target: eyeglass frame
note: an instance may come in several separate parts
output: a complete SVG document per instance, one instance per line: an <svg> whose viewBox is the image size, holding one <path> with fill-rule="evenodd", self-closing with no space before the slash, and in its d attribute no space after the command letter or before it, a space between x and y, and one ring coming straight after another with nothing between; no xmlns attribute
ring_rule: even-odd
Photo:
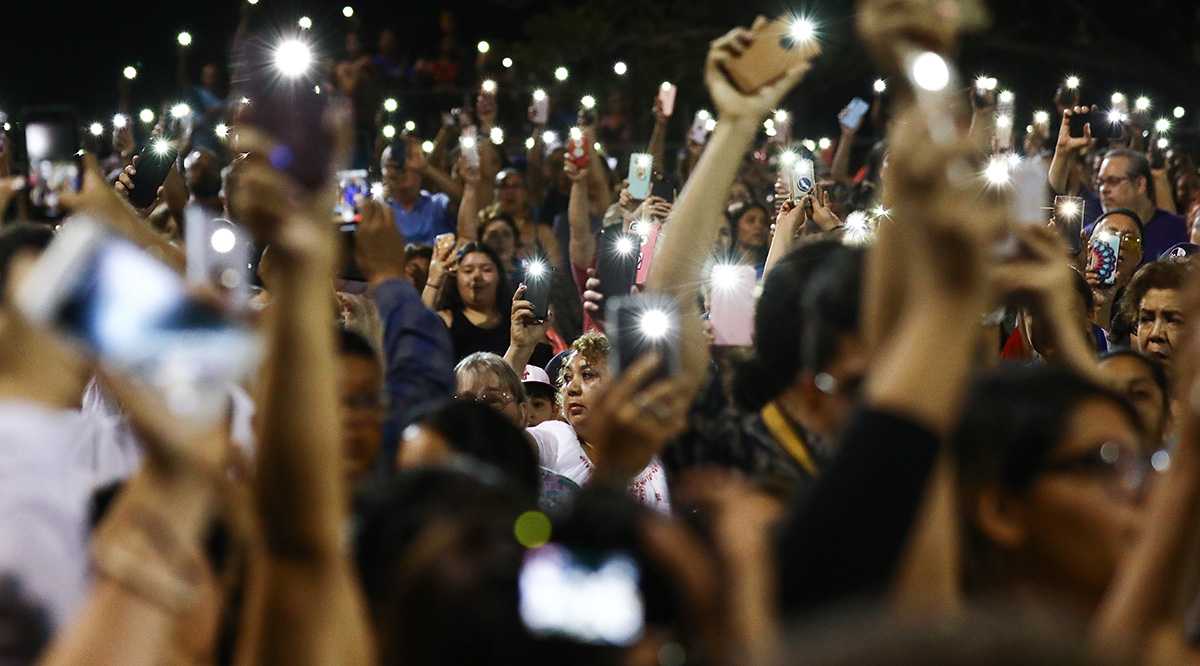
<svg viewBox="0 0 1200 666"><path fill-rule="evenodd" d="M1099 447L1065 459L1047 462L1041 468L1039 474L1086 476L1103 480L1108 485L1110 490L1117 490L1127 496L1136 496L1143 491L1147 482L1156 471L1152 462L1153 455L1131 450L1114 441L1106 441ZM1106 448L1111 446L1115 453L1109 461L1105 454ZM1123 461L1126 468L1121 470Z"/></svg>

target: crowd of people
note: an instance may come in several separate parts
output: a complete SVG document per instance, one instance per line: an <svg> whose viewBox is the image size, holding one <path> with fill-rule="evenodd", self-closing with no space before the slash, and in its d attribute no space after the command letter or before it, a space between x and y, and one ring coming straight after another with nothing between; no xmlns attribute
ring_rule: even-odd
<svg viewBox="0 0 1200 666"><path fill-rule="evenodd" d="M12 137L0 136L0 664L554 664L1191 663L1200 656L1200 332L1197 328L1200 174L1193 154L1166 141L1147 113L1082 107L1071 86L1037 92L1058 114L1036 120L1017 143L995 84L938 85L920 71L932 58L949 73L966 20L929 3L862 0L855 24L882 77L865 108L846 107L839 141L795 142L783 101L823 60L797 47L777 75L749 91L729 73L773 35L765 18L713 40L702 69L712 108L673 137L674 91L606 109L531 92L523 130L498 131L494 80L448 105L434 139L388 124L388 94L420 85L447 93L472 70L446 19L438 58L409 64L386 29L371 54L361 33L347 34L343 56L315 60L310 69L333 146L316 187L295 168L320 129L271 126L239 86L246 62L204 66L195 85L180 62L188 106L170 109L141 144L133 121L90 133L105 140L84 142L79 183L57 193L65 218L32 222L34 174L21 173ZM218 387L219 417L207 417L177 390L188 374L152 381L103 347L30 312L29 300L75 227L96 223L192 286L191 298L257 341L261 353ZM213 282L189 228L215 220L246 246L249 283ZM141 145L169 143L174 162L158 188ZM617 290L614 251L638 254ZM658 330L630 325L629 312L659 313ZM367 171L366 192L347 187L354 169ZM876 138L868 152L854 149L868 126ZM633 136L639 104L651 133ZM654 167L640 184L639 159Z"/></svg>

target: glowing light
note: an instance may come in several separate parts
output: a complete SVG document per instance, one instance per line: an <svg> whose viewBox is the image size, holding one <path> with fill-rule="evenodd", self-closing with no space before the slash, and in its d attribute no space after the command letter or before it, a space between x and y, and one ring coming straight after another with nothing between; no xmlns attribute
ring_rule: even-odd
<svg viewBox="0 0 1200 666"><path fill-rule="evenodd" d="M549 542L551 537L552 529L552 524L549 518L539 511L529 511L520 515L514 524L514 535L518 543L529 549L537 548Z"/></svg>
<svg viewBox="0 0 1200 666"><path fill-rule="evenodd" d="M1059 210L1060 214L1066 217L1075 217L1079 212L1078 202L1072 200L1067 200L1060 206Z"/></svg>
<svg viewBox="0 0 1200 666"><path fill-rule="evenodd" d="M764 128L769 130L773 130L775 126L775 121L769 118L764 121Z"/></svg>
<svg viewBox="0 0 1200 666"><path fill-rule="evenodd" d="M765 134L769 137L775 137L778 133L775 128L773 126L765 128Z"/></svg>
<svg viewBox="0 0 1200 666"><path fill-rule="evenodd" d="M1034 131L1034 126L1032 125L1027 125L1026 130L1027 133L1033 133Z"/></svg>
<svg viewBox="0 0 1200 666"><path fill-rule="evenodd" d="M995 119L996 126L999 128L1008 128L1012 126L1012 117L1005 115L998 115Z"/></svg>
<svg viewBox="0 0 1200 666"><path fill-rule="evenodd" d="M1121 122L1125 119L1125 115L1118 110L1114 109L1109 112L1108 116L1110 123L1116 124Z"/></svg>
<svg viewBox="0 0 1200 666"><path fill-rule="evenodd" d="M728 289L736 286L739 281L740 266L735 264L714 264L711 275L714 286L719 289Z"/></svg>
<svg viewBox="0 0 1200 666"><path fill-rule="evenodd" d="M414 121L410 120L405 123L405 131L412 132L416 130L416 126Z"/></svg>
<svg viewBox="0 0 1200 666"><path fill-rule="evenodd" d="M795 152L791 151L785 151L780 154L780 161L784 164L789 166L793 164L798 160L798 156Z"/></svg>
<svg viewBox="0 0 1200 666"><path fill-rule="evenodd" d="M805 139L801 144L810 152L814 152L817 148L816 143L810 139Z"/></svg>
<svg viewBox="0 0 1200 666"><path fill-rule="evenodd" d="M538 278L542 277L547 271L547 266L545 262L540 260L531 260L525 263L525 272L527 277Z"/></svg>
<svg viewBox="0 0 1200 666"><path fill-rule="evenodd" d="M154 112L150 109L142 109L139 114L139 119L144 123L150 123L154 122Z"/></svg>
<svg viewBox="0 0 1200 666"><path fill-rule="evenodd" d="M497 86L496 82L493 80L486 80L481 83L481 90L486 93L493 94L496 92Z"/></svg>
<svg viewBox="0 0 1200 666"><path fill-rule="evenodd" d="M565 67L557 67L554 73L555 78L559 81L566 81L569 76L569 70Z"/></svg>
<svg viewBox="0 0 1200 666"><path fill-rule="evenodd" d="M542 142L547 145L551 145L558 142L558 138L555 132L549 130L542 133Z"/></svg>
<svg viewBox="0 0 1200 666"><path fill-rule="evenodd" d="M213 250L222 254L230 252L234 247L236 243L236 238L234 233L228 228L218 228L212 234L210 241Z"/></svg>
<svg viewBox="0 0 1200 666"><path fill-rule="evenodd" d="M191 111L189 105L182 103L171 106L170 113L173 118L181 119L190 115Z"/></svg>
<svg viewBox="0 0 1200 666"><path fill-rule="evenodd" d="M774 121L777 123L786 123L789 119L789 115L787 111L781 109L774 112Z"/></svg>
<svg viewBox="0 0 1200 666"><path fill-rule="evenodd" d="M434 142L426 140L422 144L422 150L426 153L431 153L434 148Z"/></svg>
<svg viewBox="0 0 1200 666"><path fill-rule="evenodd" d="M297 39L289 39L281 43L276 49L274 55L274 63L284 77L296 78L301 76L307 72L313 61L313 55L308 45Z"/></svg>
<svg viewBox="0 0 1200 666"><path fill-rule="evenodd" d="M298 21L298 26L302 29L307 30L311 29L313 24L311 18L306 16L302 16Z"/></svg>
<svg viewBox="0 0 1200 666"><path fill-rule="evenodd" d="M1080 79L1076 76L1072 75L1067 77L1066 82L1066 87L1069 89L1077 89L1080 84Z"/></svg>
<svg viewBox="0 0 1200 666"><path fill-rule="evenodd" d="M586 109L594 109L596 102L594 97L590 95L585 95L581 100L581 106Z"/></svg>
<svg viewBox="0 0 1200 666"><path fill-rule="evenodd" d="M1165 137L1161 137L1157 142L1157 147L1161 149L1166 149L1169 145L1169 140Z"/></svg>
<svg viewBox="0 0 1200 666"><path fill-rule="evenodd" d="M1010 153L1007 158L1010 169L1014 169L1020 165L1021 161L1021 156L1015 153Z"/></svg>
<svg viewBox="0 0 1200 666"><path fill-rule="evenodd" d="M377 199L382 199L384 194L384 186L382 182L375 182L370 185L370 191L372 198Z"/></svg>
<svg viewBox="0 0 1200 666"><path fill-rule="evenodd" d="M1036 111L1034 114L1034 120L1035 124L1039 125L1043 125L1048 124L1049 120L1049 113L1045 111Z"/></svg>
<svg viewBox="0 0 1200 666"><path fill-rule="evenodd" d="M1135 102L1135 109L1139 111L1148 111L1151 107L1151 100L1147 97L1143 96L1138 98Z"/></svg>
<svg viewBox="0 0 1200 666"><path fill-rule="evenodd" d="M354 13L354 9L350 6L346 6L342 8L342 13L344 17L349 18L353 17Z"/></svg>
<svg viewBox="0 0 1200 666"><path fill-rule="evenodd" d="M1006 90L1001 92L998 98L999 102L1008 104L1014 102L1014 93Z"/></svg>
<svg viewBox="0 0 1200 666"><path fill-rule="evenodd" d="M707 120L711 118L711 115L709 111L704 109L702 109L697 112L696 116L701 119Z"/></svg>
<svg viewBox="0 0 1200 666"><path fill-rule="evenodd" d="M843 239L844 243L851 245L863 245L870 241L873 235L869 222L865 213L861 211L854 211L847 216L844 225L844 234Z"/></svg>
<svg viewBox="0 0 1200 666"><path fill-rule="evenodd" d="M493 127L490 131L490 138L493 144L498 145L503 144L504 140L504 135L503 130L499 127Z"/></svg>
<svg viewBox="0 0 1200 666"><path fill-rule="evenodd" d="M395 112L398 108L398 103L396 99L392 98L389 98L384 100L383 106L385 111L390 112Z"/></svg>
<svg viewBox="0 0 1200 666"><path fill-rule="evenodd" d="M545 91L541 89L534 90L533 97L534 101L539 102L545 101L547 99L547 95Z"/></svg>
<svg viewBox="0 0 1200 666"><path fill-rule="evenodd" d="M1173 109L1173 114L1176 119L1182 118L1185 114L1185 110L1182 106L1178 106Z"/></svg>
<svg viewBox="0 0 1200 666"><path fill-rule="evenodd" d="M821 138L818 142L818 148L821 150L828 150L832 144L831 139L827 138Z"/></svg>
<svg viewBox="0 0 1200 666"><path fill-rule="evenodd" d="M640 318L639 323L639 327L642 334L649 339L659 339L667 335L670 330L671 321L669 316L666 312L656 309L651 309L645 311Z"/></svg>
<svg viewBox="0 0 1200 666"><path fill-rule="evenodd" d="M937 92L945 89L950 81L950 70L945 60L938 54L931 52L924 52L917 56L912 63L912 76L915 82L920 88L932 92Z"/></svg>
<svg viewBox="0 0 1200 666"><path fill-rule="evenodd" d="M627 64L623 62L616 62L613 67L614 73L619 76L622 76L626 74L628 70Z"/></svg>
<svg viewBox="0 0 1200 666"><path fill-rule="evenodd" d="M247 0L248 4L253 5L259 4L258 3L258 1L260 0Z"/></svg>
<svg viewBox="0 0 1200 666"><path fill-rule="evenodd" d="M462 149L467 150L471 150L477 148L477 141L475 137L471 136L464 136L460 138L460 144Z"/></svg>
<svg viewBox="0 0 1200 666"><path fill-rule="evenodd" d="M616 240L615 248L618 253L625 255L632 253L636 249L634 239L629 236L622 236Z"/></svg>
<svg viewBox="0 0 1200 666"><path fill-rule="evenodd" d="M240 100L240 103L244 105L249 105L251 100L247 97L243 96Z"/></svg>
<svg viewBox="0 0 1200 666"><path fill-rule="evenodd" d="M794 41L799 42L805 42L814 38L816 33L816 28L812 21L805 17L799 17L791 24L791 35Z"/></svg>
<svg viewBox="0 0 1200 666"><path fill-rule="evenodd" d="M1007 185L1010 181L1010 169L1006 159L998 158L993 158L988 164L984 172L984 175L987 181L994 186L1000 186Z"/></svg>
<svg viewBox="0 0 1200 666"><path fill-rule="evenodd" d="M641 168L647 168L651 166L652 162L652 156L648 154L639 154L637 161L637 166Z"/></svg>
<svg viewBox="0 0 1200 666"><path fill-rule="evenodd" d="M161 156L169 153L171 149L169 142L165 140L157 138L153 140L152 139L151 148L154 153Z"/></svg>
<svg viewBox="0 0 1200 666"><path fill-rule="evenodd" d="M873 88L876 93L882 93L886 91L887 87L886 80L882 79L876 79L873 85Z"/></svg>
<svg viewBox="0 0 1200 666"><path fill-rule="evenodd" d="M579 127L574 127L569 130L569 136L572 141L578 141L582 140L582 131Z"/></svg>
<svg viewBox="0 0 1200 666"><path fill-rule="evenodd" d="M506 56L502 61L502 66L505 68L510 68L514 65L512 58Z"/></svg>
<svg viewBox="0 0 1200 666"><path fill-rule="evenodd" d="M532 149L536 143L536 140L532 137L528 137L525 141L525 146L527 150Z"/></svg>
<svg viewBox="0 0 1200 666"><path fill-rule="evenodd" d="M396 133L396 130L394 126L389 124L390 125L385 125L382 129L382 133L384 137L390 139L394 137Z"/></svg>
<svg viewBox="0 0 1200 666"><path fill-rule="evenodd" d="M124 129L128 124L128 117L122 114L118 114L113 115L112 124L115 129Z"/></svg>
<svg viewBox="0 0 1200 666"><path fill-rule="evenodd" d="M995 89L997 85L997 79L992 77L983 76L976 78L975 85L976 89L981 90L986 90L990 91Z"/></svg>
<svg viewBox="0 0 1200 666"><path fill-rule="evenodd" d="M710 132L714 130L717 125L717 121L713 118L709 118L709 119L705 121L705 129Z"/></svg>
<svg viewBox="0 0 1200 666"><path fill-rule="evenodd" d="M218 137L223 139L228 137L229 129L227 125L223 123L221 123L215 126L215 132Z"/></svg>
<svg viewBox="0 0 1200 666"><path fill-rule="evenodd" d="M480 41L477 45L478 53L487 53L490 49L490 44L486 41Z"/></svg>
<svg viewBox="0 0 1200 666"><path fill-rule="evenodd" d="M1166 118L1161 118L1155 122L1155 130L1160 133L1166 132L1170 130L1171 122Z"/></svg>
<svg viewBox="0 0 1200 666"><path fill-rule="evenodd" d="M104 132L104 127L101 123L97 122L90 123L89 129L90 133L94 136L101 136Z"/></svg>
<svg viewBox="0 0 1200 666"><path fill-rule="evenodd" d="M178 45L186 47L192 45L192 37L189 32L184 32L180 32L177 37Z"/></svg>
<svg viewBox="0 0 1200 666"><path fill-rule="evenodd" d="M1111 97L1112 104L1119 104L1123 102L1125 98L1123 94L1119 92L1115 92Z"/></svg>
<svg viewBox="0 0 1200 666"><path fill-rule="evenodd" d="M138 71L135 67L131 66L124 67L123 73L124 77L129 80L133 80L137 77Z"/></svg>

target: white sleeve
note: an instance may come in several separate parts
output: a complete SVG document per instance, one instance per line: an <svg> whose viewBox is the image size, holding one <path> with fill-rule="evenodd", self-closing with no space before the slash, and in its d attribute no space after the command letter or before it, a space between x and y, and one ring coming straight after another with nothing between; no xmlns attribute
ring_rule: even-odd
<svg viewBox="0 0 1200 666"><path fill-rule="evenodd" d="M540 467L554 469L557 465L558 452L557 439L554 435L551 428L545 427L549 422L528 428L526 432L533 438L536 444Z"/></svg>

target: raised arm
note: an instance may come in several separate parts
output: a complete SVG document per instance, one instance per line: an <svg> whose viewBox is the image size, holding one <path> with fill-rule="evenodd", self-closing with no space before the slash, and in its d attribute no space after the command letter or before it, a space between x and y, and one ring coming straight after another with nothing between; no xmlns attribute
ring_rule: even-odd
<svg viewBox="0 0 1200 666"><path fill-rule="evenodd" d="M1064 195L1074 194L1070 189L1069 179L1072 166L1079 156L1080 152L1092 143L1090 123L1084 126L1084 136L1076 138L1070 136L1069 122L1072 116L1077 113L1085 113L1089 110L1085 107L1076 107L1072 109L1064 109L1051 166L1049 170L1049 183L1052 190L1055 194Z"/></svg>
<svg viewBox="0 0 1200 666"><path fill-rule="evenodd" d="M849 167L852 150L858 133L866 116L865 112L853 127L847 127L839 123L841 130L841 136L831 164L831 177L836 181L849 185L853 183ZM848 106L839 116L846 113Z"/></svg>
<svg viewBox="0 0 1200 666"><path fill-rule="evenodd" d="M573 264L586 268L592 266L595 260L596 240L591 229L588 195L588 168L580 169L568 160L565 164L565 170L572 183L568 204L569 238L569 258Z"/></svg>
<svg viewBox="0 0 1200 666"><path fill-rule="evenodd" d="M720 116L720 120L706 149L674 206L666 224L671 231L656 254L647 285L650 290L669 293L675 297L682 313L684 358L683 367L689 386L698 387L703 384L710 358L696 300L696 286L702 282L700 273L724 221L722 210L728 189L736 174L742 155L749 146L762 119L803 76L811 66L808 62L797 64L781 79L749 96L740 93L727 79L721 68L724 63L740 55L753 40L753 32L738 28L712 43L706 65L706 82ZM755 26L762 25L765 20L760 17Z"/></svg>
<svg viewBox="0 0 1200 666"><path fill-rule="evenodd" d="M478 188L480 180L480 171L477 167L469 166L465 158L460 158L458 165L459 176L462 180L462 195L457 214L457 238L463 243L476 240L478 236L479 222Z"/></svg>
<svg viewBox="0 0 1200 666"><path fill-rule="evenodd" d="M407 142L408 150L408 164L419 171L424 178L434 182L439 190L447 194L454 205L458 205L463 196L463 186L435 164L429 160L419 144L413 138Z"/></svg>
<svg viewBox="0 0 1200 666"><path fill-rule="evenodd" d="M654 125L649 142L647 152L653 156L653 163L656 169L666 174L665 145L670 116L664 114L662 109L661 98L656 97L653 109Z"/></svg>

